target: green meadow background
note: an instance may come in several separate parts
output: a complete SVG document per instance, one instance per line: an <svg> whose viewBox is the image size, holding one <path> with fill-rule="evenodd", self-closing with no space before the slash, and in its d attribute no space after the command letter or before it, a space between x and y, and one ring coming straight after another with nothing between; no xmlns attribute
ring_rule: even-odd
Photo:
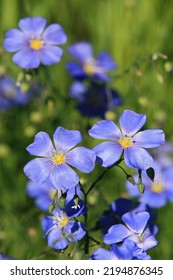
<svg viewBox="0 0 173 280"><path fill-rule="evenodd" d="M14 108L7 111L0 112L0 251L11 257L18 259L75 259L82 258L80 251L71 256L72 245L63 253L46 247L46 239L42 238L43 232L39 221L47 214L40 210L34 205L34 201L26 193L27 178L23 172L24 165L32 158L26 151L26 146L33 142L34 136L39 131L45 131L51 135L58 126L63 126L68 129L79 129L83 135L82 145L93 147L96 142L88 136L87 130L100 118L86 119L75 108L75 102L69 99L68 90L73 80L68 74L64 64L71 59L67 51L68 45L82 40L92 42L95 54L107 50L115 60L118 66L117 70L112 74L113 78L112 86L117 89L123 99L123 104L114 111L113 120L117 121L123 110L128 109L147 114L146 128L156 127L164 129L166 136L166 140L173 143L173 81L172 77L173 49L173 0L48 0L29 0L0 0L0 73L5 73L12 76L16 81L23 71L11 62L11 55L3 50L3 38L6 31L10 28L16 28L20 18L31 16L42 16L48 19L48 24L55 22L60 24L64 29L68 37L68 41L63 47L64 55L60 63L46 68L42 67L36 77L38 78L43 88L41 98L35 100L23 108ZM89 215L89 227L92 235L101 242L101 233L93 229L103 211L107 209L111 201L125 195L125 175L116 167L109 171L90 194L88 203ZM153 259L173 259L173 203L169 203L164 207L157 210L157 218L156 223L159 227L157 238L159 245L148 252ZM86 190L90 185L104 169L97 165L90 175L79 174ZM91 246L90 254L96 249L96 246ZM131 174L134 170L128 170Z"/></svg>

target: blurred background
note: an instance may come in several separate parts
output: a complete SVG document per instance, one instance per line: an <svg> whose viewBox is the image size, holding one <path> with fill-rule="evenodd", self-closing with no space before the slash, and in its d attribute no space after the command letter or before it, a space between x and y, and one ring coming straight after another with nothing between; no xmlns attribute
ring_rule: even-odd
<svg viewBox="0 0 173 280"><path fill-rule="evenodd" d="M94 0L90 1L84 0L32 0L28 1L16 0L0 0L0 39L1 43L0 50L0 76L9 75L15 82L21 86L24 92L28 91L28 86L32 78L31 99L21 106L16 105L5 108L0 108L0 251L11 257L18 259L64 259L69 258L70 248L64 253L51 250L46 247L46 239L42 239L43 231L40 225L40 221L47 213L36 207L32 198L27 195L26 190L27 179L23 171L23 167L31 158L25 148L33 142L34 136L38 131L45 131L51 135L59 125L69 129L79 129L83 135L82 146L93 147L96 142L89 137L87 131L100 117L89 118L84 116L75 108L75 100L69 98L69 88L73 81L66 69L65 65L71 58L68 52L68 46L79 41L88 41L93 45L94 55L102 51L108 51L117 64L117 69L112 75L112 87L116 89L122 98L122 104L105 117L118 121L120 115L124 109L130 109L147 115L146 128L159 128L164 129L167 141L173 143L173 120L172 116L173 102L172 92L173 84L173 47L172 43L173 17L173 4L171 0L164 1L158 0ZM37 73L23 71L12 63L11 55L3 50L3 40L5 32L11 28L18 28L18 20L28 16L42 16L46 18L49 24L58 22L63 28L68 37L67 43L62 46L64 53L63 57L59 64L43 68ZM125 175L117 168L113 168L98 184L89 197L89 222L93 225L97 222L103 211L107 209L112 200L125 195ZM160 244L149 253L153 259L173 259L173 217L173 203L169 202L163 207L157 210L157 219L156 223L159 227L157 238ZM89 176L81 174L84 187L88 187L103 170L98 164ZM101 234L97 231L93 233L97 238L101 238Z"/></svg>

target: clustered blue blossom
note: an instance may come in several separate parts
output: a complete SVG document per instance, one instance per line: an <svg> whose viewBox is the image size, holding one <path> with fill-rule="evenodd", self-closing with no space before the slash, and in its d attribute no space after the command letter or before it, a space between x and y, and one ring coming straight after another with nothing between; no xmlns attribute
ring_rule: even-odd
<svg viewBox="0 0 173 280"><path fill-rule="evenodd" d="M92 45L88 42L83 41L70 45L69 50L70 55L75 58L76 61L71 61L67 63L67 69L70 75L74 78L74 82L71 86L69 91L71 97L77 101L77 108L84 116L91 117L98 116L104 119L106 111L111 111L118 106L122 104L122 98L117 91L111 88L109 84L111 80L109 73L117 68L116 64L108 52L101 52L95 59L94 57Z"/></svg>
<svg viewBox="0 0 173 280"><path fill-rule="evenodd" d="M120 198L111 202L108 211L104 212L98 223L103 235L103 244L106 248L96 248L88 259L97 260L130 260L135 259L144 260L151 259L147 251L159 244L156 238L158 227L154 224L155 216L153 209L164 206L168 201L173 201L173 166L165 155L163 164L159 158L154 162L153 157L146 149L158 148L165 143L165 135L163 130L154 128L140 131L146 121L146 115L129 110L124 110L119 119L119 127L113 120L103 120L107 111L111 111L122 103L122 99L116 90L109 86L111 80L110 71L116 70L117 66L108 52L102 52L94 59L92 44L82 41L69 46L68 51L75 60L67 63L67 68L74 81L70 89L70 96L78 101L78 109L87 117L99 116L102 120L98 121L88 130L90 138L103 141L92 148L77 146L82 140L82 134L77 130L70 130L58 125L53 135L53 141L46 132L41 131L36 134L33 142L26 148L30 155L36 157L24 165L24 172L29 180L26 187L28 195L34 199L36 206L50 214L42 219L41 225L49 246L57 250L63 250L67 248L70 242L76 242L86 238L86 244L89 244L88 240L89 236L86 223L88 207L87 202L87 195L93 186L86 192L81 184L78 172L91 173L94 169L97 163L103 167L108 169L123 161L127 167L135 169L137 175L134 178L135 183L127 182L126 186L128 195L139 199L135 204L128 198ZM12 61L20 67L26 69L33 69L38 68L40 64L47 65L58 63L62 57L63 51L58 45L66 43L67 37L62 27L55 23L46 27L47 21L42 17L26 17L19 21L19 29L11 29L5 33L4 48L9 52L14 53ZM3 76L0 80L0 108L9 108L12 103L25 104L28 100L28 95L23 93L9 77ZM144 193L140 193L137 187L139 181L145 185ZM154 181L149 177L147 171L151 168L155 171ZM0 259L8 259L1 252Z"/></svg>
<svg viewBox="0 0 173 280"><path fill-rule="evenodd" d="M16 85L16 84L11 77L5 75L1 75L3 76L0 76L0 110L3 110L8 109L16 105L22 106L26 105L30 98L30 93L28 90L27 92L23 91L22 90L20 86Z"/></svg>

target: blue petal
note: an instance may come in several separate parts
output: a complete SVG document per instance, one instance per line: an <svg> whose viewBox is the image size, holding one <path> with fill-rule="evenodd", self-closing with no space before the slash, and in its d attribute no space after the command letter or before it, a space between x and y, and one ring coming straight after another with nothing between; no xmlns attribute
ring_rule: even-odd
<svg viewBox="0 0 173 280"><path fill-rule="evenodd" d="M56 228L54 229L49 233L48 238L48 246L52 247L56 249L65 249L68 245L68 240L64 238L63 234L61 230L62 229Z"/></svg>
<svg viewBox="0 0 173 280"><path fill-rule="evenodd" d="M80 222L76 222L70 221L65 228L65 232L69 241L72 242L79 240L80 240L85 236L86 232L84 224ZM69 238L68 236L69 234Z"/></svg>
<svg viewBox="0 0 173 280"><path fill-rule="evenodd" d="M146 226L150 216L148 212L142 211L144 212L140 212L136 213L132 212L127 213L122 216L122 219L130 230L132 232L136 232L140 234L144 232L145 226Z"/></svg>
<svg viewBox="0 0 173 280"><path fill-rule="evenodd" d="M131 236L132 233L123 225L121 224L117 224L119 225L115 225L110 228L107 234L103 237L103 241L107 244L111 244L118 243L122 241L126 238L130 236Z"/></svg>
<svg viewBox="0 0 173 280"><path fill-rule="evenodd" d="M66 162L70 165L71 165L76 168L85 173L89 173L90 172L94 169L96 157L96 155L94 151L90 149L82 147L77 147L67 153L66 158Z"/></svg>
<svg viewBox="0 0 173 280"><path fill-rule="evenodd" d="M66 65L67 69L71 76L77 79L84 79L86 76L87 78L87 76L81 65L75 62L68 62Z"/></svg>
<svg viewBox="0 0 173 280"><path fill-rule="evenodd" d="M48 26L45 30L42 35L42 39L47 43L45 44L63 44L67 41L67 37L62 28L59 24L52 24Z"/></svg>
<svg viewBox="0 0 173 280"><path fill-rule="evenodd" d="M146 251L158 245L158 242L153 235L151 235L143 241L143 250Z"/></svg>
<svg viewBox="0 0 173 280"><path fill-rule="evenodd" d="M133 136L145 123L146 121L146 115L142 114L139 114L134 112L130 110L124 110L124 111L120 117L119 120L122 132L123 132L123 135Z"/></svg>
<svg viewBox="0 0 173 280"><path fill-rule="evenodd" d="M165 136L163 130L157 129L147 129L149 130L145 130L136 134L133 139L135 141L135 145L140 146L144 148L154 148L158 147L163 144L164 144L165 140Z"/></svg>
<svg viewBox="0 0 173 280"><path fill-rule="evenodd" d="M97 162L101 165L105 167L108 167L112 165L119 160L122 154L123 150L121 146L117 143L111 142L106 142L99 144L92 149L96 152L97 160Z"/></svg>
<svg viewBox="0 0 173 280"><path fill-rule="evenodd" d="M111 212L112 212L121 217L124 214L132 210L132 201L129 199L124 198L120 198L114 201L110 204L110 208Z"/></svg>
<svg viewBox="0 0 173 280"><path fill-rule="evenodd" d="M99 62L99 66L105 69L106 70L114 70L116 69L116 65L115 63L109 54L110 53L104 52L102 52L97 56L96 60Z"/></svg>
<svg viewBox="0 0 173 280"><path fill-rule="evenodd" d="M151 167L153 163L153 159L152 157L145 149L138 147L133 146L133 147L128 148L124 150L124 160L127 166L131 168L135 168L145 170Z"/></svg>
<svg viewBox="0 0 173 280"><path fill-rule="evenodd" d="M48 177L52 167L52 163L48 160L43 158L37 158L30 161L26 164L24 168L24 172L28 178L35 182L36 184L40 184L44 182L45 182Z"/></svg>
<svg viewBox="0 0 173 280"><path fill-rule="evenodd" d="M63 154L67 152L72 148L78 144L82 139L82 137L81 133L77 130L68 130L62 127L58 127L55 131L53 135L53 137L56 149L60 152L60 150Z"/></svg>
<svg viewBox="0 0 173 280"><path fill-rule="evenodd" d="M90 43L86 42L81 42L74 44L68 47L70 48L68 49L70 54L77 59L83 62L84 62L88 60L92 59L93 53L92 47Z"/></svg>
<svg viewBox="0 0 173 280"><path fill-rule="evenodd" d="M118 258L114 252L112 251L107 250L102 248L97 248L99 249L96 249L90 258L90 259L95 260L117 260Z"/></svg>
<svg viewBox="0 0 173 280"><path fill-rule="evenodd" d="M76 172L66 164L61 164L54 166L54 167L50 174L50 181L53 186L57 189L63 189L67 190L71 188L76 186L78 184L79 180L79 178Z"/></svg>
<svg viewBox="0 0 173 280"><path fill-rule="evenodd" d="M46 25L47 20L42 17L26 17L28 18L24 18L19 21L19 26L22 31L26 34L33 37L33 38L37 38L43 31Z"/></svg>
<svg viewBox="0 0 173 280"><path fill-rule="evenodd" d="M50 138L48 134L44 132L40 132L35 135L34 142L27 147L26 150L32 155L47 157L49 158L53 153L54 152L54 148L50 139Z"/></svg>
<svg viewBox="0 0 173 280"><path fill-rule="evenodd" d="M167 200L165 193L161 192L163 193L154 193L151 191L146 191L148 192L143 192L145 193L141 196L140 201L148 205L152 208L158 208L162 207L166 204Z"/></svg>
<svg viewBox="0 0 173 280"><path fill-rule="evenodd" d="M7 51L12 52L14 52L26 46L26 45L28 41L26 37L22 32L17 29L10 29L10 30L6 32L4 42L4 47Z"/></svg>
<svg viewBox="0 0 173 280"><path fill-rule="evenodd" d="M87 88L86 87L82 82L78 81L76 82L75 82L71 85L70 90L70 96L80 101L86 100L85 99L85 93L87 92Z"/></svg>
<svg viewBox="0 0 173 280"><path fill-rule="evenodd" d="M94 138L97 139L104 139L113 140L117 140L121 137L121 133L119 129L115 123L113 121L109 120L102 120L104 121L100 121L93 125L91 129L89 131L89 135Z"/></svg>
<svg viewBox="0 0 173 280"><path fill-rule="evenodd" d="M54 221L53 217L49 216L47 216L41 221L41 225L44 231L45 231L45 235L49 233L48 232L54 227L53 221Z"/></svg>
<svg viewBox="0 0 173 280"><path fill-rule="evenodd" d="M40 62L44 65L51 65L59 62L61 59L63 52L64 51L60 48L55 46L48 45L50 46L47 45L40 49L39 54Z"/></svg>
<svg viewBox="0 0 173 280"><path fill-rule="evenodd" d="M68 203L73 199L74 195L79 195L77 196L81 199L84 199L84 194L82 190L81 189L80 185L78 183L74 188L70 188L67 192L66 200L66 204Z"/></svg>
<svg viewBox="0 0 173 280"><path fill-rule="evenodd" d="M26 69L38 68L39 64L40 64L39 53L38 51L32 50L29 48L25 48L20 50L15 54L14 54L12 59L14 63L18 65L20 67Z"/></svg>

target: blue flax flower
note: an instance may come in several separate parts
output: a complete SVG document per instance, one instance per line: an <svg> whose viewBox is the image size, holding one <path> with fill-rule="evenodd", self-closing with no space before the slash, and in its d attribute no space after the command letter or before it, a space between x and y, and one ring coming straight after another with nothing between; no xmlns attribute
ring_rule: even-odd
<svg viewBox="0 0 173 280"><path fill-rule="evenodd" d="M110 203L109 210L104 212L100 219L99 224L104 235L105 234L106 234L111 226L121 222L121 217L126 213L132 211L136 213L138 212L145 211L149 212L150 216L150 218L148 222L153 222L154 218L155 220L155 215L154 211L150 207L143 203L138 203L134 205L133 206L132 200L125 198L120 198ZM157 227L150 224L150 227L153 233L157 231Z"/></svg>
<svg viewBox="0 0 173 280"><path fill-rule="evenodd" d="M122 100L120 96L115 90L106 88L106 86L95 83L90 83L90 84L87 88L81 81L77 81L72 84L72 85L70 89L70 96L74 98L78 101L77 107L80 112L84 115L88 117L93 117L98 116L102 118L104 118L106 112L114 109L122 103Z"/></svg>
<svg viewBox="0 0 173 280"><path fill-rule="evenodd" d="M101 52L96 58L96 60L93 56L93 49L91 44L87 42L79 42L74 44L69 47L69 53L79 62L68 62L67 64L67 68L71 76L76 79L84 79L89 77L93 77L94 79L99 80L103 82L107 82L109 79L108 71L117 69L116 68L116 64L115 63L111 57L107 52Z"/></svg>
<svg viewBox="0 0 173 280"><path fill-rule="evenodd" d="M142 181L145 186L145 190L143 194L139 193L138 188L128 182L126 184L127 189L129 194L133 197L138 197L140 202L145 204L152 208L159 208L165 206L168 201L172 201L173 203L173 166L170 166L162 168L162 166L159 162L155 161L155 163L151 166L154 168L155 172L155 177L153 182L149 179L145 171L143 172L142 173ZM137 176L136 179L137 181Z"/></svg>
<svg viewBox="0 0 173 280"><path fill-rule="evenodd" d="M149 255L146 254L146 252L139 253L139 249L133 241L127 240L122 243L122 244L118 246L115 244L111 245L109 250L103 248L99 248L95 250L90 258L92 260L128 260L137 259L144 260L151 259Z"/></svg>
<svg viewBox="0 0 173 280"><path fill-rule="evenodd" d="M48 211L49 205L53 202L56 190L56 189L51 186L49 182L45 181L47 182L40 184L36 184L32 181L27 182L27 194L31 197L35 199L35 205L39 208L44 211ZM72 210L76 212L78 209L78 212L83 210L81 205L78 205L77 202L81 204L83 200L84 196L82 191L81 190L80 185L78 185L73 188L71 188L64 193L61 192L63 191L58 190L57 201L58 204L60 198L63 196L65 197L65 203L67 206L67 210L71 213Z"/></svg>
<svg viewBox="0 0 173 280"><path fill-rule="evenodd" d="M18 87L11 77L5 76L0 76L0 110L8 109L16 105L22 106L26 104L28 102L29 98L30 95L28 91L27 92L23 92L20 87L19 85Z"/></svg>
<svg viewBox="0 0 173 280"><path fill-rule="evenodd" d="M132 211L127 213L122 216L122 220L125 224L120 224L114 225L109 229L107 234L105 235L103 239L105 243L110 245L113 244L125 241L126 240L130 240L134 242L138 248L138 250L136 250L136 256L141 253L145 252L153 247L157 246L158 243L150 229L148 225L148 221L150 217L149 213L145 211L140 212L136 213Z"/></svg>
<svg viewBox="0 0 173 280"><path fill-rule="evenodd" d="M13 28L6 32L4 42L4 48L9 52L15 52L12 59L14 63L20 67L25 69L38 68L41 62L44 65L49 65L54 64L59 62L63 53L62 49L56 45L64 44L66 42L67 38L62 28L59 24L51 24L45 29L47 21L42 17L28 17L20 20L18 24L20 29Z"/></svg>
<svg viewBox="0 0 173 280"><path fill-rule="evenodd" d="M86 232L84 224L80 222L70 220L70 219L64 211L59 207L57 208L58 209L53 211L53 216L49 216L45 217L42 221L42 227L45 232L45 233L44 237L48 235L48 246L52 247L56 249L65 249L68 245L69 242L74 242L78 240L80 240L85 236Z"/></svg>
<svg viewBox="0 0 173 280"><path fill-rule="evenodd" d="M89 131L90 136L96 139L104 139L109 141L99 144L93 148L97 156L97 162L103 166L108 167L116 163L121 157L124 152L124 160L127 166L131 168L144 169L148 169L152 165L153 161L152 156L144 148L154 148L158 147L165 142L164 137L164 132L159 129L149 129L139 132L138 132L141 127L145 124L146 120L146 114L138 114L130 110L125 110L122 114L119 119L120 129L118 127L113 121L109 120L103 120L96 123Z"/></svg>
<svg viewBox="0 0 173 280"><path fill-rule="evenodd" d="M55 131L53 135L54 145L52 142L48 134L44 132L37 133L35 137L34 142L27 147L27 151L32 155L38 156L38 158L32 160L25 165L24 171L28 178L33 181L37 184L43 183L48 180L53 187L60 190L65 191L77 185L79 181L79 177L77 174L70 166L74 167L85 173L88 173L92 171L95 165L95 152L90 149L83 147L78 147L74 148L82 139L81 133L76 130L68 130L62 127L58 127Z"/></svg>

